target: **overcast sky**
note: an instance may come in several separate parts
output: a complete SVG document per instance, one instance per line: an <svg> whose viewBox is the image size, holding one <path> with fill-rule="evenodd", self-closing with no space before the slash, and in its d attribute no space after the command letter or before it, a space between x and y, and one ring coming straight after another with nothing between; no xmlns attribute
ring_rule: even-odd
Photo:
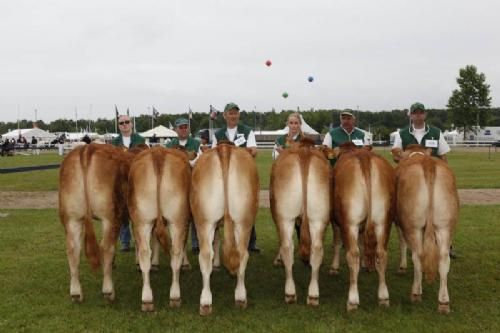
<svg viewBox="0 0 500 333"><path fill-rule="evenodd" d="M411 0L375 1L371 0L317 1L312 0L178 1L105 1L101 0L61 1L17 0L0 2L0 121L15 121L18 116L22 119L34 119L37 108L39 118L48 121L60 118L75 118L75 107L79 118L114 117L114 103L124 112L128 106L133 114L147 113L152 104L162 113L187 113L189 105L194 112L208 112L210 103L221 110L227 102L234 102L247 110L267 111L272 109L348 108L373 111L408 108L417 99L429 107L444 108L456 84L459 68L472 64L487 75L494 106L500 106L500 1L496 0ZM267 58L273 62L271 67L264 66ZM314 83L307 82L308 76L314 76ZM281 95L286 91L290 95L286 100Z"/></svg>

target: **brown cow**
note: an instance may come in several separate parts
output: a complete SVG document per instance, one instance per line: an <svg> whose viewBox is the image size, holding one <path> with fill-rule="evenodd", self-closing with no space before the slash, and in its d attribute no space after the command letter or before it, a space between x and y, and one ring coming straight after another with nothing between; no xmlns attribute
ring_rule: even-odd
<svg viewBox="0 0 500 333"><path fill-rule="evenodd" d="M223 263L230 273L237 276L237 285L235 291L235 302L238 307L246 308L247 303L247 296L244 281L245 271L248 259L248 246L250 234L255 221L258 205L259 182L256 164L253 158L246 149L220 143L215 148L207 151L202 154L193 169L190 198L191 207L195 223L200 246L199 262L203 280L203 288L200 299L200 315L209 315L212 310L212 294L210 288L210 275L212 271L212 261L214 257L214 252L212 246L216 230L222 221L224 227L223 250Z"/></svg>
<svg viewBox="0 0 500 333"><path fill-rule="evenodd" d="M136 241L140 267L143 277L142 300L141 310L146 311L153 311L154 307L152 290L150 285L151 253L150 243L153 230L167 254L170 250L171 257L172 281L170 292L170 307L178 307L181 303L179 277L187 234L190 213L189 206L189 194L191 171L188 158L186 153L175 149L156 147L137 155L130 168L129 179L128 205ZM171 240L171 249L169 249L169 235Z"/></svg>
<svg viewBox="0 0 500 333"><path fill-rule="evenodd" d="M421 301L422 289L422 272L426 273L426 278L431 282L434 278L439 270L440 284L438 299L439 303L438 308L439 313L449 313L450 311L447 283L447 275L449 271L450 263L449 252L453 230L457 224L459 203L454 174L445 162L430 157L430 151L418 145L409 145L401 155L401 160L396 170L397 182L397 222L403 232L405 239L412 251L412 258L414 266L414 279L411 294L411 301Z"/></svg>
<svg viewBox="0 0 500 333"><path fill-rule="evenodd" d="M103 280L102 293L107 300L114 301L115 295L112 278L112 264L117 236L121 222L128 217L126 202L127 180L129 167L134 155L133 152L128 152L111 145L90 144L76 148L69 153L61 164L59 176L59 218L65 229L66 239L66 250L71 274L70 291L71 298L75 302L80 302L84 299L79 279L79 268L82 232L84 237L84 249L92 268L97 271L101 263L100 250L96 240L92 219L101 219L103 227L103 236L101 244L103 267Z"/></svg>
<svg viewBox="0 0 500 333"><path fill-rule="evenodd" d="M286 271L285 296L285 302L290 303L296 302L296 291L292 273L294 244L292 238L296 219L300 217L300 254L303 260L309 261L312 268L307 300L308 305L319 305L319 295L318 276L323 254L323 237L325 228L328 224L330 216L330 167L327 160L320 151L314 149L312 141L304 139L297 146L284 150L273 164L271 173L270 194L271 211L280 239L280 254Z"/></svg>
<svg viewBox="0 0 500 333"><path fill-rule="evenodd" d="M367 149L358 149L351 142L341 145L339 157L333 171L333 211L336 223L340 226L341 234L346 251L346 257L350 272L350 284L347 305L347 311L358 309L359 301L357 282L360 265L360 251L358 245L358 235L362 230L364 241L364 257L367 267L372 270L375 265L379 277L378 296L380 305L389 306L389 295L385 279L385 274L387 263L387 247L392 219L392 207L394 191L394 170L386 160Z"/></svg>

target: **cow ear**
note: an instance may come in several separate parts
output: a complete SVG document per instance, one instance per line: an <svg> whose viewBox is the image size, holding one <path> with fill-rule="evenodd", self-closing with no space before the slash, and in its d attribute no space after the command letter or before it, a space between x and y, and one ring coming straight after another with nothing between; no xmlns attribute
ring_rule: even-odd
<svg viewBox="0 0 500 333"><path fill-rule="evenodd" d="M432 148L427 148L425 149L425 153L427 156L431 156L432 154Z"/></svg>
<svg viewBox="0 0 500 333"><path fill-rule="evenodd" d="M392 154L394 159L400 159L402 156L403 151L399 148L394 148L391 150L391 154Z"/></svg>

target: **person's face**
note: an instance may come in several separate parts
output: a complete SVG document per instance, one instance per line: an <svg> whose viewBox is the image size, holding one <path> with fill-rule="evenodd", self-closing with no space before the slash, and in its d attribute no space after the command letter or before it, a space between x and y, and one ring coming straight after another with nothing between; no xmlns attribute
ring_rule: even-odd
<svg viewBox="0 0 500 333"><path fill-rule="evenodd" d="M417 110L413 112L410 115L411 120L415 128L422 128L424 125L426 117L426 112L422 110Z"/></svg>
<svg viewBox="0 0 500 333"><path fill-rule="evenodd" d="M189 132L188 125L186 124L182 125L181 125L176 128L176 131L178 135L179 139L183 140L187 139L189 135Z"/></svg>
<svg viewBox="0 0 500 333"><path fill-rule="evenodd" d="M296 117L290 117L288 120L289 133L293 136L294 136L299 133L300 127L301 125L299 119Z"/></svg>
<svg viewBox="0 0 500 333"><path fill-rule="evenodd" d="M132 126L130 118L128 116L124 115L125 116L120 116L118 120L119 128L121 134L129 137L132 131Z"/></svg>
<svg viewBox="0 0 500 333"><path fill-rule="evenodd" d="M347 115L342 115L341 118L341 126L346 130L350 132L354 128L355 120L353 116Z"/></svg>
<svg viewBox="0 0 500 333"><path fill-rule="evenodd" d="M231 109L224 113L224 118L226 121L227 127L229 128L233 128L237 126L240 118L240 114L239 110L235 109Z"/></svg>

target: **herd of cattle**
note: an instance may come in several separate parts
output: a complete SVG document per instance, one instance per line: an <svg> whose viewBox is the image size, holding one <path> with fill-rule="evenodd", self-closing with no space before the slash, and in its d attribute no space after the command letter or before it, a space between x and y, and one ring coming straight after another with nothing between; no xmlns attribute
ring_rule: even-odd
<svg viewBox="0 0 500 333"><path fill-rule="evenodd" d="M220 266L219 249L219 228L224 227L222 239L222 262L229 272L237 277L235 296L236 306L246 308L247 296L244 279L249 254L247 247L258 209L259 180L255 161L245 149L222 143L201 155L192 170L187 155L183 150L158 147L148 149L144 147L125 150L113 146L92 144L79 147L67 155L60 168L59 213L66 235L66 248L71 275L70 294L73 301L82 302L83 296L79 275L80 254L82 245L92 269L103 268L103 296L110 301L115 299L112 271L116 240L122 221L131 218L136 244L136 255L143 278L142 311L154 310L153 295L150 283L150 271L157 268L159 244L170 256L172 280L170 291L170 306L181 305L179 278L181 267L189 265L185 250L190 218L194 220L200 245L199 262L203 285L200 300L200 315L209 315L212 311L212 294L210 288L210 276L213 269ZM323 256L323 236L330 222L334 229L334 253L330 274L338 273L341 241L345 249L350 275L347 310L355 310L359 304L357 281L360 268L375 269L379 276L378 297L380 305L389 306L389 294L385 279L388 240L392 222L397 226L401 249L400 270L406 269L406 247L411 248L414 271L411 300L420 301L422 293L422 274L431 281L439 272L438 312L450 312L447 279L450 263L449 252L452 234L458 218L458 197L453 173L446 163L430 157L429 152L416 144L401 153L399 165L395 169L384 159L369 149L360 149L349 143L333 151L316 147L306 139L282 153L272 166L270 190L270 207L280 240L279 257L286 271L285 298L286 303L296 302L296 292L292 272L294 253L293 233L297 224L300 231L299 250L301 258L311 266L311 277L308 289L307 305L319 305L318 275ZM102 220L102 239L99 247L94 231L93 219ZM333 153L339 157L333 170L326 156Z"/></svg>

